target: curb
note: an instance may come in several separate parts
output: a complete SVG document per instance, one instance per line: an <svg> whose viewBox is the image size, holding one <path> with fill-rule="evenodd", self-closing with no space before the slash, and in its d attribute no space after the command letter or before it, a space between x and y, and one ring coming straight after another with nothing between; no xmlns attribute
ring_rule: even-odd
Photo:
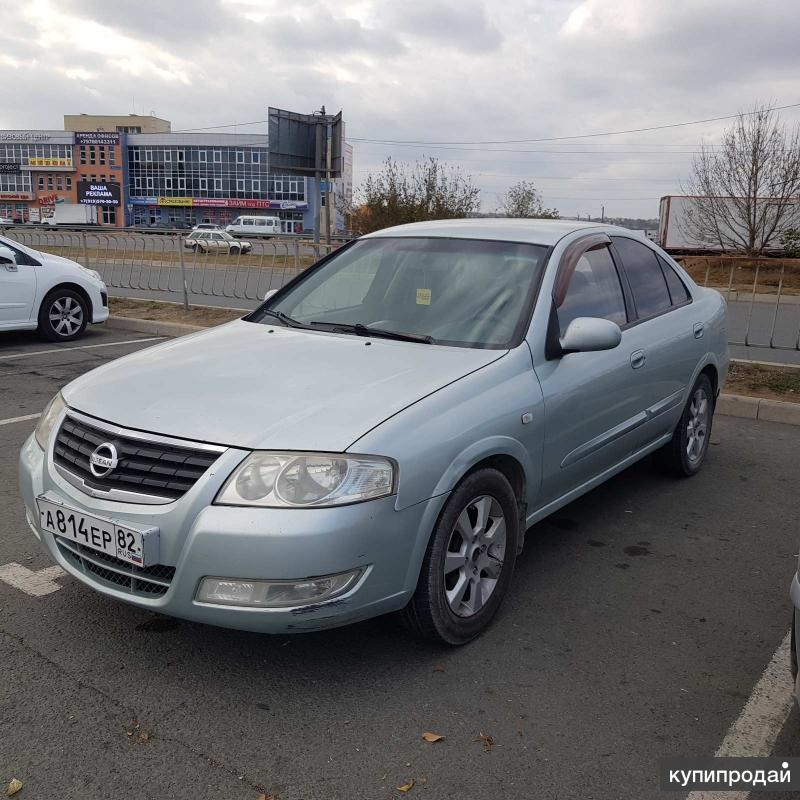
<svg viewBox="0 0 800 800"><path fill-rule="evenodd" d="M110 316L104 324L106 328L153 334L151 335L177 337L209 329L208 327L179 323L114 316Z"/></svg>
<svg viewBox="0 0 800 800"><path fill-rule="evenodd" d="M800 425L800 403L780 401L770 399L723 393L718 398L715 411L720 414L735 417L767 421L793 425Z"/></svg>

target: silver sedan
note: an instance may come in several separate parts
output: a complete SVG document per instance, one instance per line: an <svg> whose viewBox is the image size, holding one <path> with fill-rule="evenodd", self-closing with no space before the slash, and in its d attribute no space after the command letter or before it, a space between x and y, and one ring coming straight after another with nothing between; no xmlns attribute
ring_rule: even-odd
<svg viewBox="0 0 800 800"><path fill-rule="evenodd" d="M146 608L201 622L263 632L299 632L335 626L394 611L422 637L457 646L485 630L506 596L527 528L652 452L675 476L692 477L706 461L715 402L728 369L724 300L717 292L699 287L666 253L628 230L582 222L526 220L459 220L423 223L384 230L352 242L307 270L244 319L130 355L71 382L51 403L21 452L21 486L31 530L58 564L100 593Z"/></svg>

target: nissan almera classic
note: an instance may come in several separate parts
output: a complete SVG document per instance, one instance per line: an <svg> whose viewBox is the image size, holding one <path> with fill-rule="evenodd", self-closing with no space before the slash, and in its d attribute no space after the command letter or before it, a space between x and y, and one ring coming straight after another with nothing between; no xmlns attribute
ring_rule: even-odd
<svg viewBox="0 0 800 800"><path fill-rule="evenodd" d="M104 595L177 617L252 631L300 633L397 611L420 636L454 645L468 642L489 624L507 592L526 528L653 451L679 476L696 474L706 458L715 401L728 369L724 301L717 291L701 288L662 250L625 229L569 221L459 220L406 225L364 236L308 269L241 320L156 346L102 366L70 383L51 401L20 455L21 488L31 529L60 566Z"/></svg>

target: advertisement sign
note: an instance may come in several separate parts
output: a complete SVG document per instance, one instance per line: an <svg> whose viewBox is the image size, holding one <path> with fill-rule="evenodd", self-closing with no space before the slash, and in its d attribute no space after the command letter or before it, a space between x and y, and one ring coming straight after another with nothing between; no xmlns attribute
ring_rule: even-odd
<svg viewBox="0 0 800 800"><path fill-rule="evenodd" d="M158 197L157 201L157 205L162 206L193 206L193 198L189 197Z"/></svg>
<svg viewBox="0 0 800 800"><path fill-rule="evenodd" d="M28 160L28 166L31 168L45 168L62 167L70 168L74 165L71 156L62 158L54 157L30 157Z"/></svg>
<svg viewBox="0 0 800 800"><path fill-rule="evenodd" d="M40 222L40 208L33 206L29 208L29 222Z"/></svg>
<svg viewBox="0 0 800 800"><path fill-rule="evenodd" d="M16 174L20 174L21 170L21 165L18 163L0 163L0 175Z"/></svg>
<svg viewBox="0 0 800 800"><path fill-rule="evenodd" d="M77 181L77 191L78 203L92 205L119 206L121 201L120 185L116 183L107 182Z"/></svg>
<svg viewBox="0 0 800 800"><path fill-rule="evenodd" d="M92 131L90 132L75 132L75 145L105 145L112 146L120 144L120 134L117 132Z"/></svg>
<svg viewBox="0 0 800 800"><path fill-rule="evenodd" d="M33 195L31 193L21 192L0 192L0 200L29 200L33 199Z"/></svg>
<svg viewBox="0 0 800 800"><path fill-rule="evenodd" d="M52 192L51 194L39 196L38 201L39 205L44 206L54 205L59 199L58 195Z"/></svg>

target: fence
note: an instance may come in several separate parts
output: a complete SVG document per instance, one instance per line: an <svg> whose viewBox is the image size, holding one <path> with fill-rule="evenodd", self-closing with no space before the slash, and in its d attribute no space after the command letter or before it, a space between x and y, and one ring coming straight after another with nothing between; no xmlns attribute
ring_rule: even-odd
<svg viewBox="0 0 800 800"><path fill-rule="evenodd" d="M3 232L8 238L41 251L70 258L99 272L108 287L157 294L189 304L189 296L224 298L235 300L261 301L268 290L279 288L327 253L339 247L341 243L328 245L298 238L250 239L251 250L244 252L232 242L220 248L211 248L212 241L194 243L181 233L141 234L125 232L55 231L12 228Z"/></svg>
<svg viewBox="0 0 800 800"><path fill-rule="evenodd" d="M752 258L741 256L680 256L676 258L698 284L718 289L728 300L729 345L766 348L778 350L800 350L800 259Z"/></svg>

